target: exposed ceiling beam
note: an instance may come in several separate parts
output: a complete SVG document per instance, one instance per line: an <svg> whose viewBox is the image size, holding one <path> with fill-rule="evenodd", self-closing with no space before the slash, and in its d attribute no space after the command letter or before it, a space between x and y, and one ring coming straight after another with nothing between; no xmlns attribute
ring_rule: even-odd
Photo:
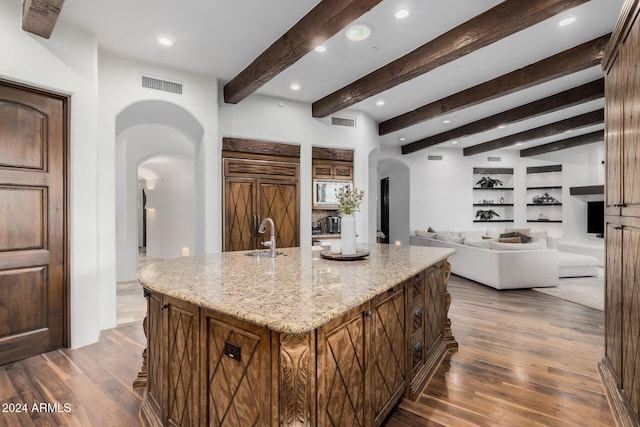
<svg viewBox="0 0 640 427"><path fill-rule="evenodd" d="M517 143L521 143L533 140L556 135L569 131L599 124L604 123L604 109L601 109L535 128L476 145L464 148L463 151L464 156L469 156L508 147Z"/></svg>
<svg viewBox="0 0 640 427"><path fill-rule="evenodd" d="M324 42L383 0L323 0L317 5L235 77L224 86L224 102L236 104L249 95L318 46Z"/></svg>
<svg viewBox="0 0 640 427"><path fill-rule="evenodd" d="M604 130L600 130L591 133L574 137L538 146L526 149L520 150L520 157L528 157L575 147L592 143L604 141Z"/></svg>
<svg viewBox="0 0 640 427"><path fill-rule="evenodd" d="M604 79L599 79L594 81L524 105L485 118L454 129L409 143L402 146L402 154L409 154L445 142L493 129L501 125L506 125L552 112L604 97Z"/></svg>
<svg viewBox="0 0 640 427"><path fill-rule="evenodd" d="M564 11L586 2L588 0L538 0L534 2L527 0L507 0L430 41L422 46L323 98L312 104L312 117L324 117L340 110L351 106L366 99L430 71L440 66L460 58L499 40L536 24Z"/></svg>
<svg viewBox="0 0 640 427"><path fill-rule="evenodd" d="M599 65L611 34L608 34L582 44L535 63L516 70L444 98L425 105L414 110L379 123L379 134L384 135L408 127L437 116L455 111L506 95L594 66Z"/></svg>
<svg viewBox="0 0 640 427"><path fill-rule="evenodd" d="M22 19L22 29L26 31L44 38L49 39L55 26L65 0L24 0L23 4Z"/></svg>

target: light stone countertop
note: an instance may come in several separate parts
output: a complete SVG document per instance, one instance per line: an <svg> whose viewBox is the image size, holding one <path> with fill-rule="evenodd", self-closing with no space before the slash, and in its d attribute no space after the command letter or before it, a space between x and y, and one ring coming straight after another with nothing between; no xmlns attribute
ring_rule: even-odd
<svg viewBox="0 0 640 427"><path fill-rule="evenodd" d="M434 264L447 258L456 252L452 249L415 246L398 246L383 244L358 244L359 248L371 250L371 254L365 260L349 261L336 261L321 258L319 250L310 247L277 249L283 253L275 258L247 256L245 252L226 252L204 256L191 256L158 262L144 267L139 274L139 282L148 289L261 326L280 333L296 334L309 332L338 317Z"/></svg>

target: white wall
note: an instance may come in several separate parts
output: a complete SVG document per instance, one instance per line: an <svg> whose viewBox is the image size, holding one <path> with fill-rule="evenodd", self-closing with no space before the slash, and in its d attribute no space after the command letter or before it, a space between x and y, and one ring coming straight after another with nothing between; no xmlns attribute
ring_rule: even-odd
<svg viewBox="0 0 640 427"><path fill-rule="evenodd" d="M395 160L386 159L379 162L377 171L378 183L377 192L379 201L381 197L380 190L380 179L389 178L389 231L388 242L391 244L398 242L403 245L408 245L411 232L410 223L410 208L411 204L410 195L410 171L407 165L399 161ZM377 211L380 212L380 202L378 202L378 207ZM377 223L379 228L380 224L379 219Z"/></svg>
<svg viewBox="0 0 640 427"><path fill-rule="evenodd" d="M99 245L98 218L98 184L96 172L98 165L97 125L97 44L94 36L85 32L59 25L55 29L50 39L46 40L29 34L21 30L21 3L2 1L0 5L0 47L0 78L11 80L71 95L71 125L70 134L71 146L70 183L71 201L70 212L71 226L70 235L71 257L70 261L71 301L71 346L76 347L96 341L100 330L100 320L105 308L99 299L99 285L103 254ZM106 256L106 270L112 257Z"/></svg>
<svg viewBox="0 0 640 427"><path fill-rule="evenodd" d="M300 198L301 246L311 246L311 187L311 155L313 146L354 149L354 185L365 191L365 197L362 204L360 213L356 214L356 230L360 242L375 241L375 186L370 187L369 153L379 147L380 138L377 134L377 124L368 116L358 111L341 111L340 116L356 117L356 129L330 125L330 118L316 119L311 116L311 104L284 100L254 94L235 105L221 103L219 109L220 137L235 137L301 145L300 172Z"/></svg>

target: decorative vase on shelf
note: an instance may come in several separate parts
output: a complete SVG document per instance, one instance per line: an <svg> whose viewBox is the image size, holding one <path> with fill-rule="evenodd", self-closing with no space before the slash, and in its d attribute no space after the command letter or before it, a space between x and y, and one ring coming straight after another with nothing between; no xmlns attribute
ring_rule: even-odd
<svg viewBox="0 0 640 427"><path fill-rule="evenodd" d="M341 247L343 255L356 255L356 240L355 223L355 219L353 214L346 214L342 217L341 224Z"/></svg>

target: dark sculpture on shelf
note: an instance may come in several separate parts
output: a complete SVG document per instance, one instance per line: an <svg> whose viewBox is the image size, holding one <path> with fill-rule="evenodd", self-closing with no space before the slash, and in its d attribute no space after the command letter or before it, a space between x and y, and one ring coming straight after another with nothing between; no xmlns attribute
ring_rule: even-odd
<svg viewBox="0 0 640 427"><path fill-rule="evenodd" d="M476 218L480 218L478 219L482 221L487 221L491 220L495 217L499 217L499 214L497 213L493 210L477 210L476 214Z"/></svg>
<svg viewBox="0 0 640 427"><path fill-rule="evenodd" d="M536 196L533 196L532 200L534 204L554 204L559 203L559 201L547 193L543 193L545 194L541 196L534 195Z"/></svg>

